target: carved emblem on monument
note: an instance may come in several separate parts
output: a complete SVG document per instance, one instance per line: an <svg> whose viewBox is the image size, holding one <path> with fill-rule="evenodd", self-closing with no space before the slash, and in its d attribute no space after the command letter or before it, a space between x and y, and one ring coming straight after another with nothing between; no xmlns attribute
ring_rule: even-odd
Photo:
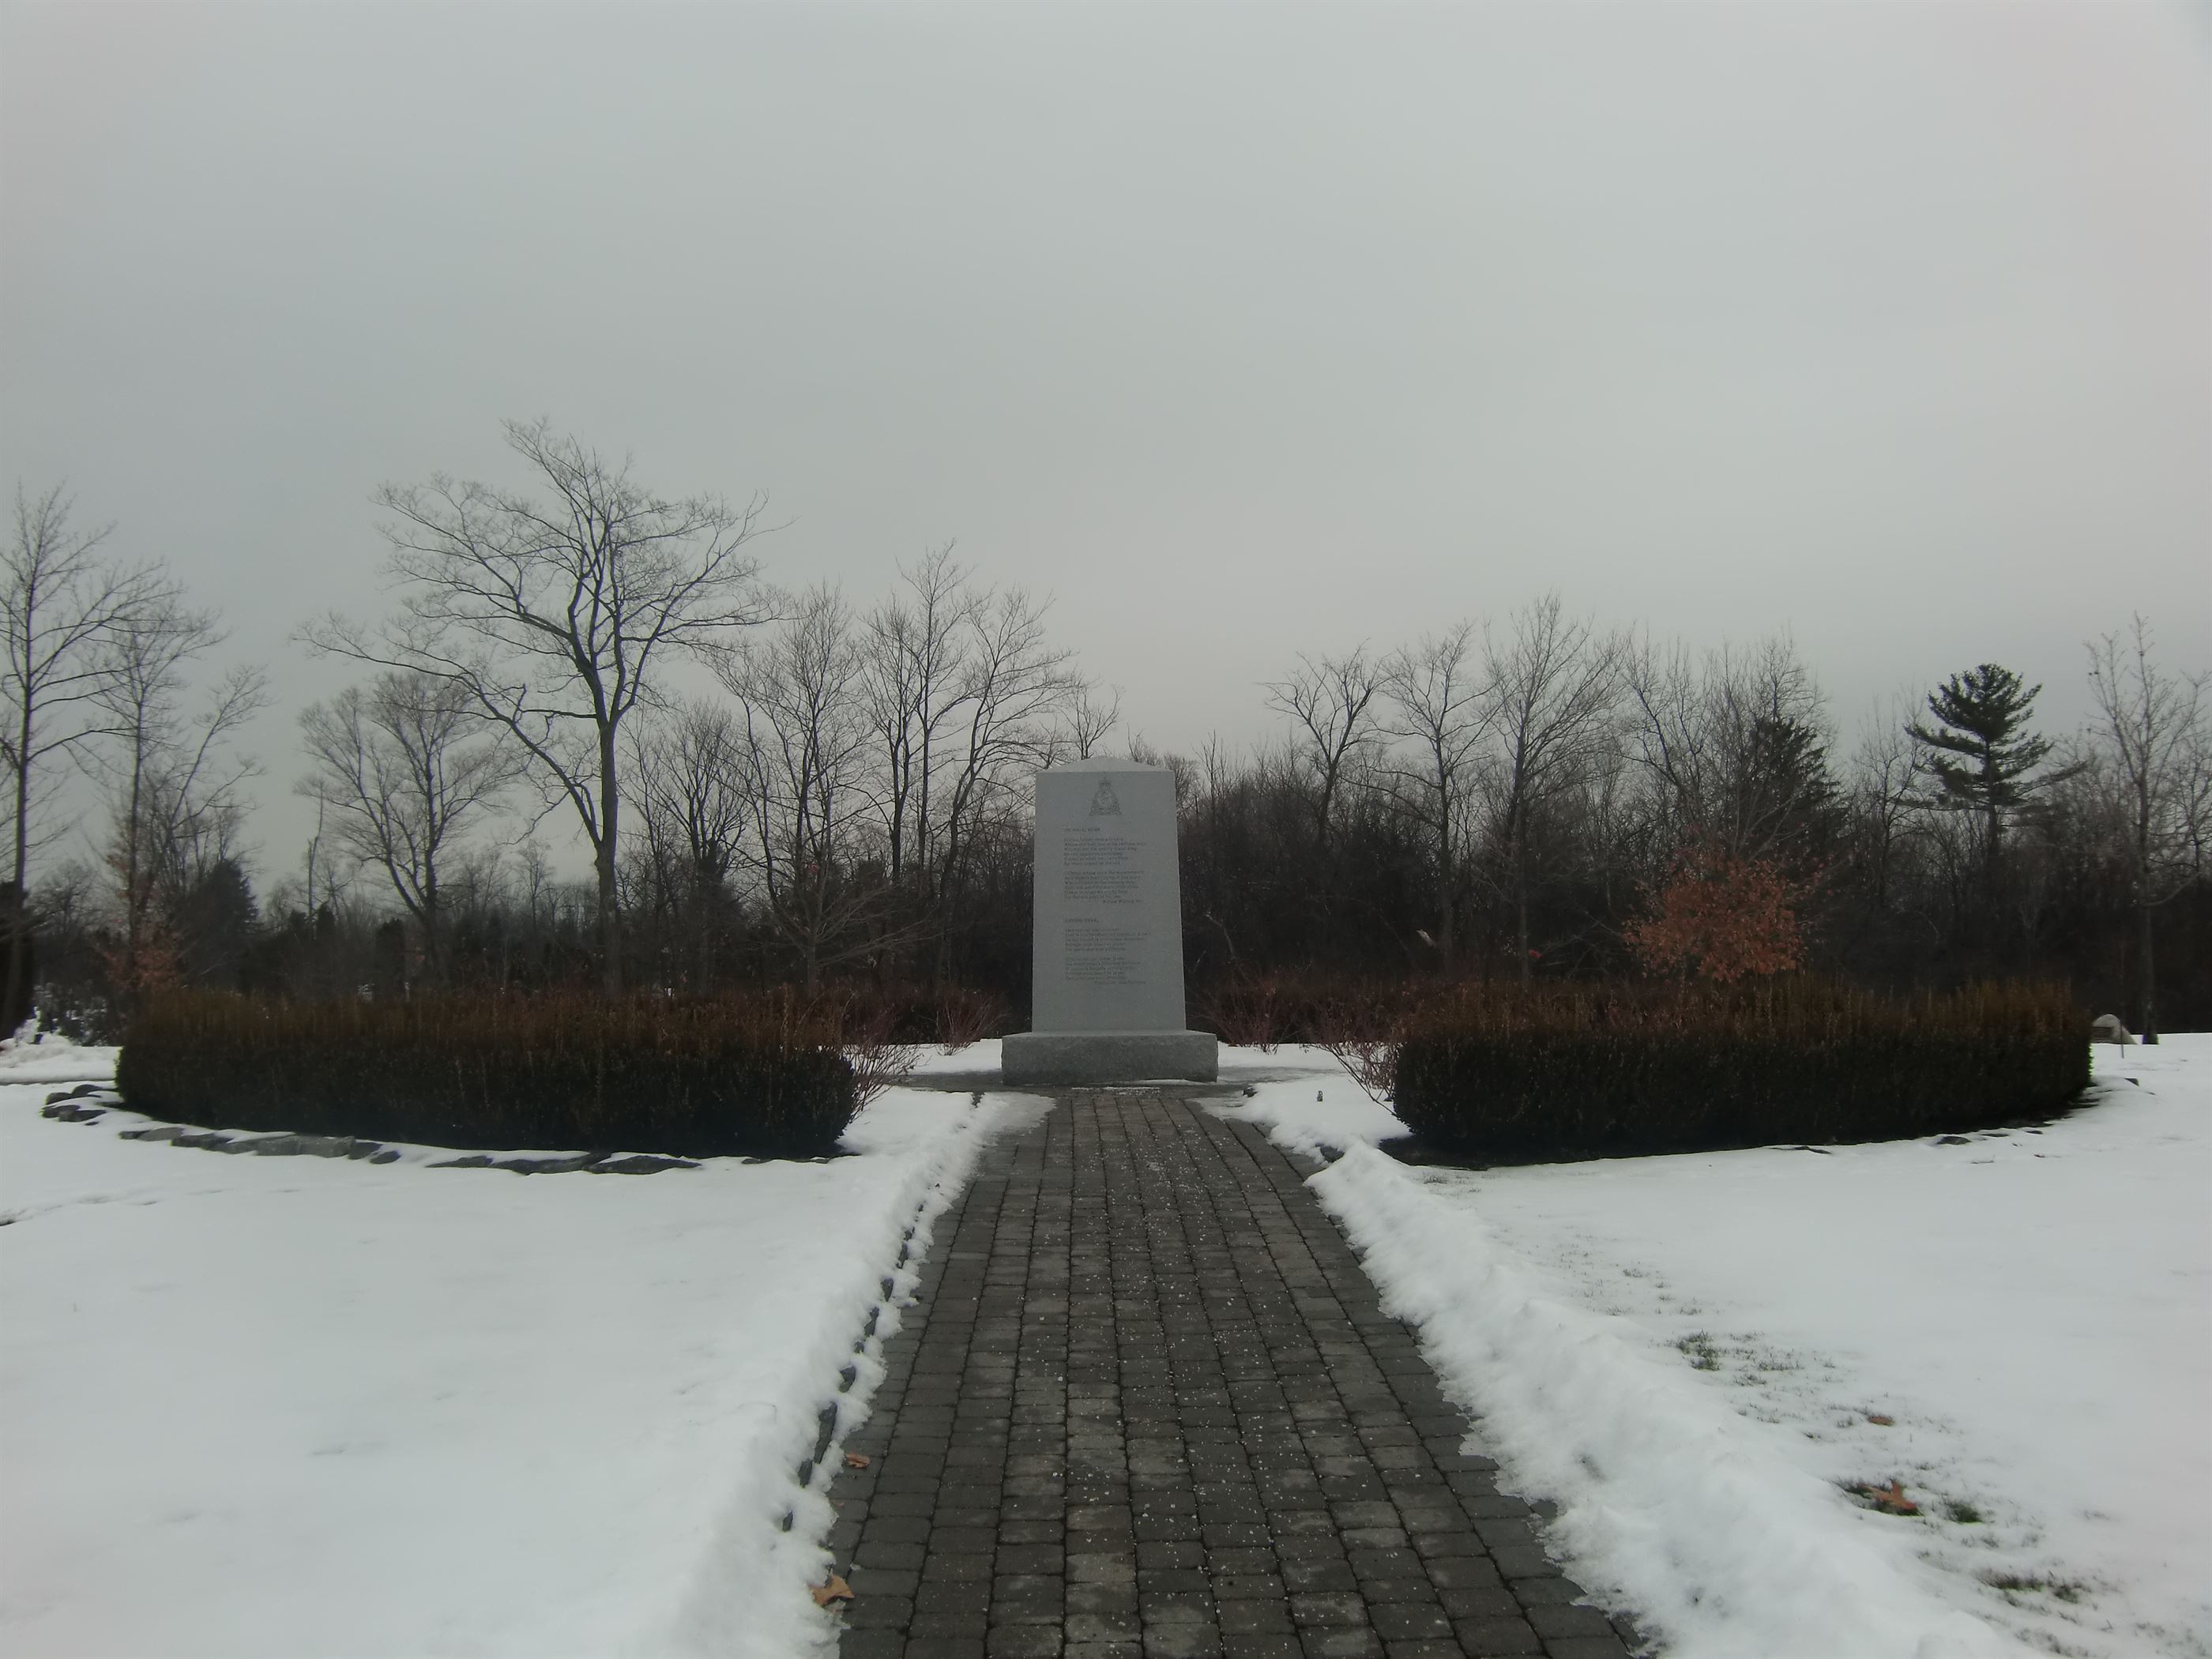
<svg viewBox="0 0 2212 1659"><path fill-rule="evenodd" d="M1121 808L1109 780L1102 779L1093 797L1088 815L1091 817L1121 815Z"/></svg>

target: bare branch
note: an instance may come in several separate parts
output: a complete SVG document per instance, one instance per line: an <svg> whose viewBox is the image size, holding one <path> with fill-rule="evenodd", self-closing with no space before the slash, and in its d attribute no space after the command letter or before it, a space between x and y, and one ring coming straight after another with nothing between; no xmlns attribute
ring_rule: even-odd
<svg viewBox="0 0 2212 1659"><path fill-rule="evenodd" d="M768 530L761 496L734 507L717 497L665 498L644 489L629 472L544 422L506 424L508 445L532 467L542 493L532 496L435 475L426 485L389 485L380 491L390 579L400 593L399 614L374 631L332 617L309 627L302 635L313 648L446 683L472 716L505 729L549 802L567 803L595 854L605 984L611 993L622 984L617 855L620 842L623 721L653 696L663 659L672 653L707 657L727 648L731 634L768 620L772 608L749 544Z"/></svg>

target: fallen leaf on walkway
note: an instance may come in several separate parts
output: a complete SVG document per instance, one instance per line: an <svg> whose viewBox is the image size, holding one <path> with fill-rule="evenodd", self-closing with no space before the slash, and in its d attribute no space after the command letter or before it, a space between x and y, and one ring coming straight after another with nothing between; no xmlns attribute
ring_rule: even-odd
<svg viewBox="0 0 2212 1659"><path fill-rule="evenodd" d="M817 1605L826 1607L834 1601L850 1601L854 1599L854 1593L849 1585L840 1575L830 1574L825 1583L811 1588L811 1594Z"/></svg>
<svg viewBox="0 0 2212 1659"><path fill-rule="evenodd" d="M867 1455L855 1452L848 1452L844 1455L844 1466L850 1469L862 1469L869 1467L871 1460Z"/></svg>

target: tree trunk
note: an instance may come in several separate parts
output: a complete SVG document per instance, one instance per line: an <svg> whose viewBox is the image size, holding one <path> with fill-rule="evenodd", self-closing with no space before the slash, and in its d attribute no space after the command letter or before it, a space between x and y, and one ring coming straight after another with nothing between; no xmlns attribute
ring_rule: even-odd
<svg viewBox="0 0 2212 1659"><path fill-rule="evenodd" d="M423 937L423 979L432 988L442 988L444 984L439 894L433 873L426 878L421 921Z"/></svg>
<svg viewBox="0 0 2212 1659"><path fill-rule="evenodd" d="M13 891L9 901L6 993L4 1007L12 1014L23 994L27 953L27 788L32 727L32 703L27 693L24 698L17 738L17 761L15 769Z"/></svg>
<svg viewBox="0 0 2212 1659"><path fill-rule="evenodd" d="M719 888L708 875L695 867L690 884L690 927L693 934L694 981L696 988L702 994L712 988L714 981L714 936L719 908Z"/></svg>
<svg viewBox="0 0 2212 1659"><path fill-rule="evenodd" d="M616 878L619 798L616 768L615 732L611 725L602 725L600 732L600 812L599 834L594 848L598 882L598 916L602 956L603 994L611 999L620 995L623 988L620 928Z"/></svg>
<svg viewBox="0 0 2212 1659"><path fill-rule="evenodd" d="M1451 817L1448 808L1440 805L1438 860L1440 889L1438 915L1437 954L1443 978L1449 979L1452 972L1455 947L1455 884L1451 854Z"/></svg>
<svg viewBox="0 0 2212 1659"><path fill-rule="evenodd" d="M2156 1044L2159 1039L2156 1023L2154 938L2154 907L2146 902L2139 907L2141 920L2139 939L2140 1010L2138 1024L2141 1040L2146 1045Z"/></svg>
<svg viewBox="0 0 2212 1659"><path fill-rule="evenodd" d="M133 757L125 824L125 980L124 991L127 1004L136 1006L144 907L140 892L142 883L141 856L143 836L141 826L145 735L143 722L133 734Z"/></svg>
<svg viewBox="0 0 2212 1659"><path fill-rule="evenodd" d="M1532 984L1531 952L1528 922L1528 887L1527 876L1525 843L1516 847L1515 860L1518 975L1520 983L1525 988Z"/></svg>
<svg viewBox="0 0 2212 1659"><path fill-rule="evenodd" d="M2154 908L2148 896L2152 877L2152 833L2150 761L2147 744L2142 764L2136 776L2136 879L2140 921L2139 940L2140 1016L2138 1027L2143 1044L2157 1043L2154 937Z"/></svg>
<svg viewBox="0 0 2212 1659"><path fill-rule="evenodd" d="M2001 818L1999 808L1993 801L1988 810L1986 821L1985 878L1985 901L1994 915L1996 908L1999 887Z"/></svg>

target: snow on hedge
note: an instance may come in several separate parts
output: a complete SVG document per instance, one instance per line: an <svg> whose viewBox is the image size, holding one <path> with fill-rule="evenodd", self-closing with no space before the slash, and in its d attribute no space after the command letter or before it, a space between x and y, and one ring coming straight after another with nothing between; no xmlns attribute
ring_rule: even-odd
<svg viewBox="0 0 2212 1659"><path fill-rule="evenodd" d="M2179 1037L2153 1049L2100 1050L2094 1103L2049 1127L1933 1141L1617 1160L1476 1171L1408 1167L1373 1149L1402 1129L1311 1052L1236 1058L1309 1069L1260 1085L1248 1114L1289 1147L1346 1149L1312 1183L1458 1398L1480 1413L1514 1491L1559 1504L1551 1540L1594 1593L1638 1616L1676 1656L1969 1655L2042 1650L2097 1656L2212 1652L2212 1038ZM1919 1515L1879 1514L1848 1491L1896 1480Z"/></svg>
<svg viewBox="0 0 2212 1659"><path fill-rule="evenodd" d="M0 1054L0 1654L170 1656L702 1653L786 1656L829 1649L835 1625L806 1593L827 1570L828 1499L794 1478L832 1399L855 1421L881 1370L872 1343L850 1395L837 1383L909 1224L920 1246L987 1135L1024 1109L1013 1100L893 1090L866 1109L845 1141L858 1155L817 1164L723 1161L647 1176L542 1174L227 1154L118 1139L130 1114L73 1125L37 1115L62 1054Z"/></svg>

